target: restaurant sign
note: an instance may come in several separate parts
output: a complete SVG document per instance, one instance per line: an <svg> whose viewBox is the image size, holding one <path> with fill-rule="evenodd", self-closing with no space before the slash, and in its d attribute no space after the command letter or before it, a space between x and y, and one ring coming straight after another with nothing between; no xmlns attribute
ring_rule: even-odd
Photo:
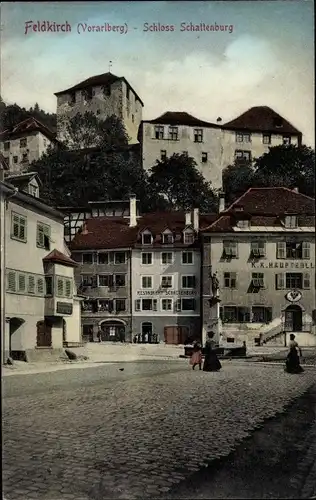
<svg viewBox="0 0 316 500"><path fill-rule="evenodd" d="M70 303L61 302L57 302L56 311L59 314L68 315L72 315L73 311L73 305Z"/></svg>
<svg viewBox="0 0 316 500"><path fill-rule="evenodd" d="M160 289L156 290L139 290L137 291L137 295L147 295L145 296L152 295L175 296L194 296L197 294L196 290L165 290Z"/></svg>
<svg viewBox="0 0 316 500"><path fill-rule="evenodd" d="M283 261L279 260L281 261L259 262L251 262L252 268L267 268L288 269L314 269L314 263L309 261L301 262L303 261Z"/></svg>

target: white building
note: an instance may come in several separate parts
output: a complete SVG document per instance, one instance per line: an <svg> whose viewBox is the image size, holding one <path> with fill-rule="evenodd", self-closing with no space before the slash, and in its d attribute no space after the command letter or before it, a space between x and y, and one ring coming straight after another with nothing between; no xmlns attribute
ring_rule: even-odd
<svg viewBox="0 0 316 500"><path fill-rule="evenodd" d="M62 141L67 139L66 127L65 126L66 122L78 113L92 112L102 120L113 115L121 119L126 129L130 145L138 142L137 137L138 131L142 118L142 113L143 103L135 91L124 77L119 77L109 72L104 74L91 77L65 90L55 93L57 100L57 138Z"/></svg>
<svg viewBox="0 0 316 500"><path fill-rule="evenodd" d="M211 182L214 188L222 188L221 135L221 127L217 124L210 123L200 120L185 112L167 112L153 120L145 120L141 123L139 137L142 144L142 152L143 166L145 170L150 170L155 164L157 160L162 160L175 154L187 154L195 159L198 170L202 173L206 180Z"/></svg>
<svg viewBox="0 0 316 500"><path fill-rule="evenodd" d="M1 181L1 331L3 358L4 363L9 355L16 359L28 361L35 360L52 360L57 358L63 353L63 346L80 344L81 340L80 299L76 295L76 289L74 285L74 268L78 265L69 258L69 252L64 242L63 231L63 215L42 202L39 198L28 193L25 186L23 192L7 181Z"/></svg>
<svg viewBox="0 0 316 500"><path fill-rule="evenodd" d="M11 129L7 130L0 134L0 151L7 160L8 162L10 174L18 174L28 169L30 164L34 161L38 160L47 150L50 144L55 143L55 134L43 124L34 118L29 118L19 123Z"/></svg>

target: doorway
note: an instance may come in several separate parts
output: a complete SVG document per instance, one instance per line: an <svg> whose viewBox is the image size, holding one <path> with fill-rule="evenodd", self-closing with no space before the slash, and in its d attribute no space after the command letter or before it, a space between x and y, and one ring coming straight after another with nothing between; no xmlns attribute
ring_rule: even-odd
<svg viewBox="0 0 316 500"><path fill-rule="evenodd" d="M296 305L289 305L285 311L285 330L288 331L298 332L302 331L303 325L302 310L300 306Z"/></svg>
<svg viewBox="0 0 316 500"><path fill-rule="evenodd" d="M126 331L125 326L122 321L116 320L102 321L100 328L101 340L104 341L121 342L125 342L125 337Z"/></svg>
<svg viewBox="0 0 316 500"><path fill-rule="evenodd" d="M48 348L52 346L52 325L50 321L46 319L43 321L39 321L37 324L37 347L46 347Z"/></svg>
<svg viewBox="0 0 316 500"><path fill-rule="evenodd" d="M164 328L164 339L166 344L171 344L175 345L184 344L187 339L189 336L189 328L185 326L167 326L165 327Z"/></svg>
<svg viewBox="0 0 316 500"><path fill-rule="evenodd" d="M143 322L142 325L142 332L141 339L142 343L151 343L153 334L153 326L151 322Z"/></svg>

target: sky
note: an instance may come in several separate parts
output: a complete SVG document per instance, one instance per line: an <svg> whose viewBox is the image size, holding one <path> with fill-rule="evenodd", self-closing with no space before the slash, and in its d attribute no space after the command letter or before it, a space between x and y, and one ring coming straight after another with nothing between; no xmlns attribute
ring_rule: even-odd
<svg viewBox="0 0 316 500"><path fill-rule="evenodd" d="M28 108L37 102L42 109L56 113L56 92L66 89L87 78L109 71L109 62L112 61L111 73L125 77L143 101L143 119L153 119L167 111L186 111L203 120L214 122L220 116L225 123L253 106L268 105L303 132L305 144L315 147L314 86L314 6L312 0L196 1L46 2L2 2L1 8L1 96L6 103L15 103ZM25 28L28 21L34 21L27 26L44 22L70 25L71 32L38 32ZM227 26L226 31L181 31L182 24ZM126 33L91 31L91 26L124 26ZM173 31L146 31L146 24L175 26Z"/></svg>

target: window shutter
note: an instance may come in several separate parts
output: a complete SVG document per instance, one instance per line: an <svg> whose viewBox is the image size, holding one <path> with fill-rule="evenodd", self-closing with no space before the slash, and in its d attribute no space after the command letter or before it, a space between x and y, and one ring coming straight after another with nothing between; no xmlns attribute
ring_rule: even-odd
<svg viewBox="0 0 316 500"><path fill-rule="evenodd" d="M276 274L276 288L277 290L281 290L285 288L285 274L283 273L278 273L280 274Z"/></svg>
<svg viewBox="0 0 316 500"><path fill-rule="evenodd" d="M192 299L192 310L194 310L195 312L196 308L196 299Z"/></svg>
<svg viewBox="0 0 316 500"><path fill-rule="evenodd" d="M140 299L136 299L135 302L135 311L140 311L141 309L141 301Z"/></svg>
<svg viewBox="0 0 316 500"><path fill-rule="evenodd" d="M153 310L156 311L157 311L157 299L153 299Z"/></svg>
<svg viewBox="0 0 316 500"><path fill-rule="evenodd" d="M37 293L41 295L44 293L44 282L43 278L39 278L37 281Z"/></svg>
<svg viewBox="0 0 316 500"><path fill-rule="evenodd" d="M176 304L176 311L179 311L177 312L181 311L181 299L177 299Z"/></svg>
<svg viewBox="0 0 316 500"><path fill-rule="evenodd" d="M64 294L64 280L61 278L57 278L57 292L59 297L62 297Z"/></svg>
<svg viewBox="0 0 316 500"><path fill-rule="evenodd" d="M310 277L309 273L304 273L303 276L303 289L310 289Z"/></svg>
<svg viewBox="0 0 316 500"><path fill-rule="evenodd" d="M303 242L302 247L302 258L305 259L310 259L310 243L308 242Z"/></svg>
<svg viewBox="0 0 316 500"><path fill-rule="evenodd" d="M45 246L44 245L44 229L42 225L38 225L37 228L37 245L41 247Z"/></svg>
<svg viewBox="0 0 316 500"><path fill-rule="evenodd" d="M18 281L18 290L21 292L25 292L26 288L26 276L23 274L19 274Z"/></svg>
<svg viewBox="0 0 316 500"><path fill-rule="evenodd" d="M220 318L222 322L223 319L223 307L220 307Z"/></svg>
<svg viewBox="0 0 316 500"><path fill-rule="evenodd" d="M33 276L29 276L28 279L28 293L32 293L31 294L35 293L35 277Z"/></svg>
<svg viewBox="0 0 316 500"><path fill-rule="evenodd" d="M16 273L13 271L9 271L7 275L7 290L13 292L17 291L16 290Z"/></svg>
<svg viewBox="0 0 316 500"><path fill-rule="evenodd" d="M65 285L65 293L66 297L70 297L71 295L71 282L70 280L66 280Z"/></svg>
<svg viewBox="0 0 316 500"><path fill-rule="evenodd" d="M282 241L283 242L277 242L277 245L276 258L281 259L285 259L286 255L286 243Z"/></svg>

